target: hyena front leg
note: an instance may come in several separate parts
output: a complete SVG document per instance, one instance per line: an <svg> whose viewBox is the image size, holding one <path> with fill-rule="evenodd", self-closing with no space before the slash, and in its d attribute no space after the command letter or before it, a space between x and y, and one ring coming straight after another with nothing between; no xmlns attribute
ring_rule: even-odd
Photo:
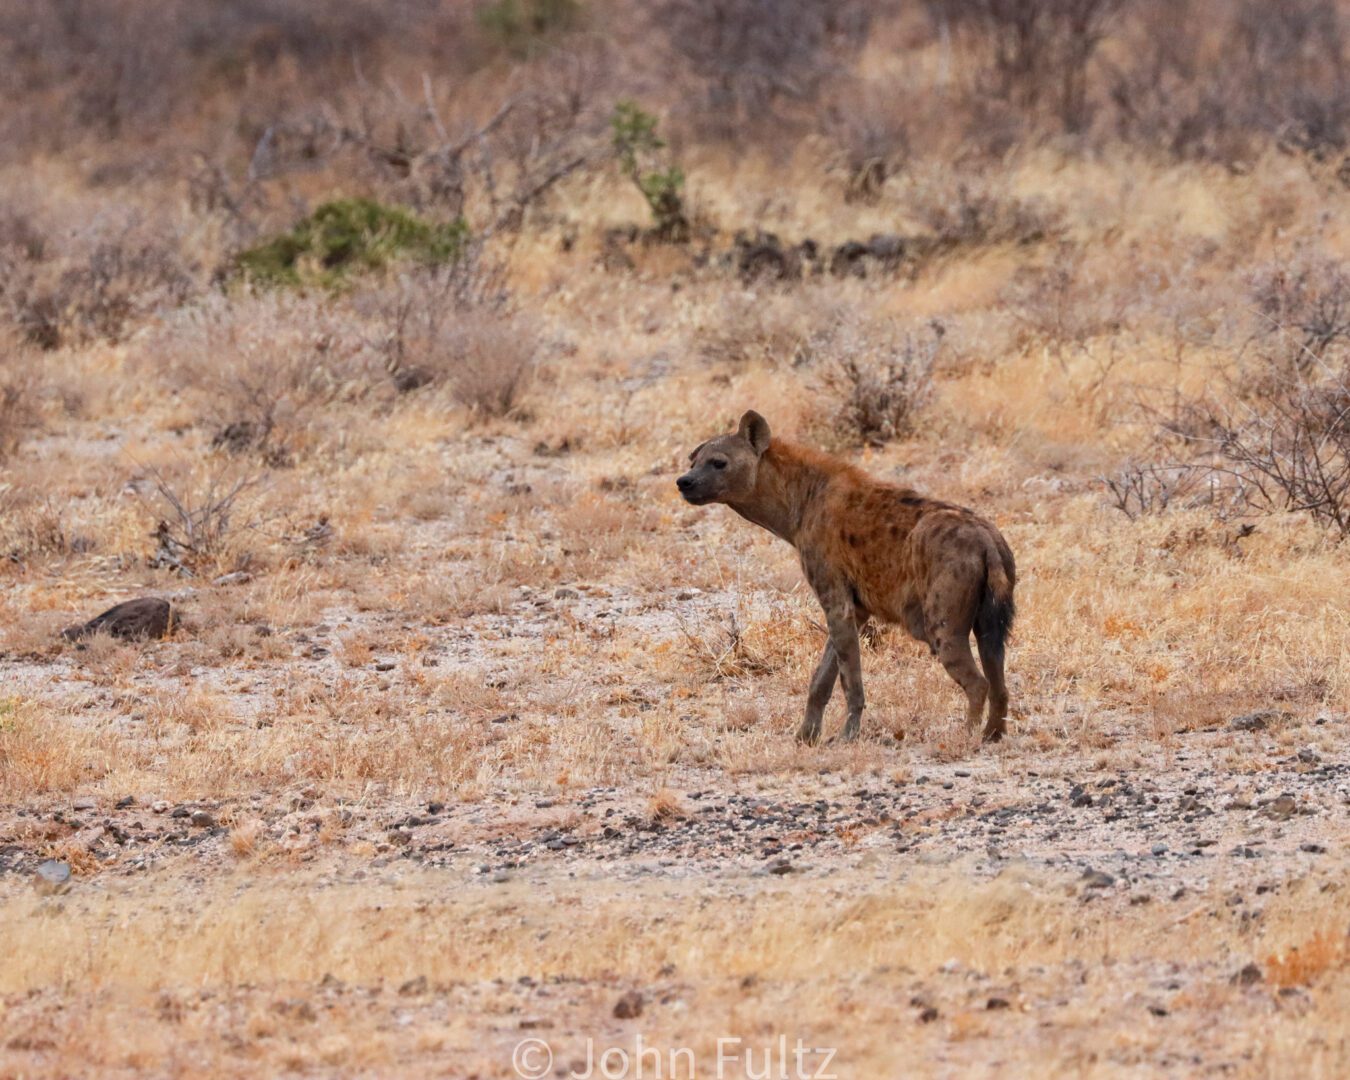
<svg viewBox="0 0 1350 1080"><path fill-rule="evenodd" d="M798 740L809 745L816 743L820 737L823 713L832 695L839 671L838 661L832 641L827 641L810 683L805 717L797 733Z"/></svg>
<svg viewBox="0 0 1350 1080"><path fill-rule="evenodd" d="M831 643L838 658L840 681L845 694L848 712L846 724L840 736L843 741L853 741L860 734L861 718L865 703L861 669L861 654L857 625L850 610L841 618L829 617L829 628Z"/></svg>

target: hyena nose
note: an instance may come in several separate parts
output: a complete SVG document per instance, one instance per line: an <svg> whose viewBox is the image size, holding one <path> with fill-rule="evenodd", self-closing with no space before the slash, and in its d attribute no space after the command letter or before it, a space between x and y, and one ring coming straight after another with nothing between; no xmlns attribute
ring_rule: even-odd
<svg viewBox="0 0 1350 1080"><path fill-rule="evenodd" d="M693 485L693 480L687 475L683 475L677 479L676 483L678 489L682 492L687 492Z"/></svg>

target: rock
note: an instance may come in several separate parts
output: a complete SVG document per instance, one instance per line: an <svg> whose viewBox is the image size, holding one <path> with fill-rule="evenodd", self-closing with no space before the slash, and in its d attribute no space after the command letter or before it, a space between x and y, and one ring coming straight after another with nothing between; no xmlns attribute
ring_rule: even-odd
<svg viewBox="0 0 1350 1080"><path fill-rule="evenodd" d="M398 990L399 996L413 996L426 993L428 989L428 978L424 975L420 975L401 984Z"/></svg>
<svg viewBox="0 0 1350 1080"><path fill-rule="evenodd" d="M619 998L613 1009L614 1017L620 1019L632 1019L642 1015L645 1003L645 999L639 990L630 990Z"/></svg>
<svg viewBox="0 0 1350 1080"><path fill-rule="evenodd" d="M79 641L101 632L123 640L140 640L161 638L169 633L177 617L168 600L146 597L131 600L118 604L85 623L63 630L63 637L71 641Z"/></svg>
<svg viewBox="0 0 1350 1080"><path fill-rule="evenodd" d="M245 584L253 580L253 575L245 571L237 571L225 574L218 577L213 580L212 584L216 586L225 586L241 584Z"/></svg>
<svg viewBox="0 0 1350 1080"><path fill-rule="evenodd" d="M317 1015L312 1005L304 999L287 999L273 1004L273 1011L288 1018L307 1023L317 1020Z"/></svg>
<svg viewBox="0 0 1350 1080"><path fill-rule="evenodd" d="M1090 869L1085 871L1080 879L1080 883L1084 889L1096 889L1107 888L1115 884L1115 877L1104 872Z"/></svg>
<svg viewBox="0 0 1350 1080"><path fill-rule="evenodd" d="M216 824L216 820L210 813L204 810L195 810L190 815L190 822L194 827L203 828L213 828Z"/></svg>
<svg viewBox="0 0 1350 1080"><path fill-rule="evenodd" d="M1290 794L1283 794L1267 804L1262 811L1263 815L1275 821L1286 821L1295 813L1297 806L1295 799Z"/></svg>
<svg viewBox="0 0 1350 1080"><path fill-rule="evenodd" d="M1268 709L1251 712L1234 718L1230 721L1228 726L1230 730L1239 731L1256 731L1265 730L1268 726L1270 721L1276 718L1278 714L1273 710Z"/></svg>
<svg viewBox="0 0 1350 1080"><path fill-rule="evenodd" d="M1247 987L1259 984L1264 981L1264 975L1259 966L1254 963L1249 963L1230 978L1230 984L1238 986Z"/></svg>
<svg viewBox="0 0 1350 1080"><path fill-rule="evenodd" d="M37 867L35 878L35 884L39 892L44 895L53 895L66 892L70 889L71 869L68 863L60 860L46 860Z"/></svg>

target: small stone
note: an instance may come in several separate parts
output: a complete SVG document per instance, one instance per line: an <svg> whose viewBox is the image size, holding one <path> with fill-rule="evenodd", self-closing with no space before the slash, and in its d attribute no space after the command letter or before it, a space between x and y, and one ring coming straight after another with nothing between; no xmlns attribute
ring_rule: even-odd
<svg viewBox="0 0 1350 1080"><path fill-rule="evenodd" d="M1266 805L1262 812L1267 817L1276 821L1286 821L1295 813L1297 806L1295 799L1290 794L1283 794Z"/></svg>
<svg viewBox="0 0 1350 1080"><path fill-rule="evenodd" d="M1085 889L1096 889L1107 888L1115 884L1115 878L1111 875L1101 871L1088 869L1081 877L1080 882Z"/></svg>
<svg viewBox="0 0 1350 1080"><path fill-rule="evenodd" d="M35 878L35 884L39 892L45 895L52 895L66 892L70 887L71 869L68 863L60 860L46 860L37 867Z"/></svg>
<svg viewBox="0 0 1350 1080"><path fill-rule="evenodd" d="M1245 987L1256 985L1264 981L1264 976L1259 966L1254 963L1249 963L1231 977L1230 982L1234 985Z"/></svg>
<svg viewBox="0 0 1350 1080"><path fill-rule="evenodd" d="M190 822L194 827L203 828L213 828L216 824L215 818L208 812L204 810L196 810L191 813L190 818Z"/></svg>
<svg viewBox="0 0 1350 1080"><path fill-rule="evenodd" d="M637 990L630 990L618 999L613 1010L614 1017L620 1019L632 1019L642 1015L645 1004L645 1000L641 992Z"/></svg>
<svg viewBox="0 0 1350 1080"><path fill-rule="evenodd" d="M1228 725L1230 730L1241 731L1258 731L1266 729L1270 721L1276 718L1277 714L1274 710L1259 710L1233 718Z"/></svg>
<svg viewBox="0 0 1350 1080"><path fill-rule="evenodd" d="M312 1005L304 999L289 999L275 1003L272 1010L282 1016L303 1022L313 1022L317 1019L317 1015Z"/></svg>

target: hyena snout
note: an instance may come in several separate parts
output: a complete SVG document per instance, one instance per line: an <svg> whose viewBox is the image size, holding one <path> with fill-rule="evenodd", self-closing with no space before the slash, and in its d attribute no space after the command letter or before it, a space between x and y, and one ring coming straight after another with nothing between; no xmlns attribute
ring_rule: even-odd
<svg viewBox="0 0 1350 1080"><path fill-rule="evenodd" d="M677 479L676 484L678 490L685 500L694 505L701 505L713 500L717 493L710 489L711 485L707 483L705 479L698 476L692 470Z"/></svg>

